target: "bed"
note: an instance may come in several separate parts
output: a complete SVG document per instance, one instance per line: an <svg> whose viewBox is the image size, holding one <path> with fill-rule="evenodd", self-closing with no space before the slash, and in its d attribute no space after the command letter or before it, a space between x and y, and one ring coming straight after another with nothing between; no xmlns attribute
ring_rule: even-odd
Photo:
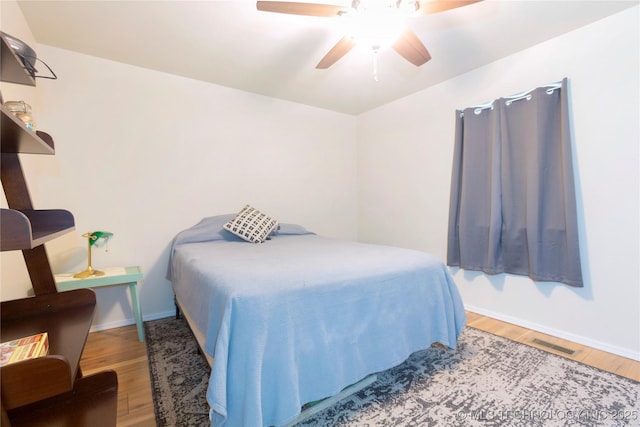
<svg viewBox="0 0 640 427"><path fill-rule="evenodd" d="M328 238L317 235L296 224L283 224L262 244L249 243L223 229L223 225L236 215L230 214L205 218L194 226L177 234L171 246L167 278L171 281L177 303L204 351L211 366L207 398L212 426L283 426L299 417L303 405L337 394L346 387L370 375L401 364L410 354L437 342L454 349L465 322L465 314L458 291L445 265L433 256L419 251Z"/></svg>

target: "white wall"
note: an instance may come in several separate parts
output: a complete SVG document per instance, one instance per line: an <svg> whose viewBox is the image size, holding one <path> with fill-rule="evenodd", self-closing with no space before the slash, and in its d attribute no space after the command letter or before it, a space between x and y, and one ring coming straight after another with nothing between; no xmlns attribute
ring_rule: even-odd
<svg viewBox="0 0 640 427"><path fill-rule="evenodd" d="M585 287L578 289L556 283L536 283L527 278L509 275L490 275L453 269L454 277L468 309L640 360L639 191L640 60L639 7L634 7L611 17L521 52L360 116L358 157L359 177L359 240L416 248L428 251L446 259L449 193L453 147L455 110L519 92L568 77L573 120L575 165L581 250Z"/></svg>
<svg viewBox="0 0 640 427"><path fill-rule="evenodd" d="M357 234L356 157L356 121L354 117L239 91L46 46L38 45L37 52L59 76L58 81L38 80L38 90L42 100L41 108L35 115L39 128L51 134L56 142L56 156L21 155L35 208L65 208L75 215L76 231L46 244L54 272L80 271L86 267L86 242L80 234L93 230L108 230L115 234L107 252L96 248L93 253L94 268L140 264L145 275L139 290L145 318L163 317L173 310L173 294L165 277L169 245L174 235L206 216L237 212L248 202L283 222L299 223L323 235L355 239ZM93 324L101 328L133 322L127 287L98 288L98 314ZM31 286L19 253L2 253L2 299L24 297Z"/></svg>

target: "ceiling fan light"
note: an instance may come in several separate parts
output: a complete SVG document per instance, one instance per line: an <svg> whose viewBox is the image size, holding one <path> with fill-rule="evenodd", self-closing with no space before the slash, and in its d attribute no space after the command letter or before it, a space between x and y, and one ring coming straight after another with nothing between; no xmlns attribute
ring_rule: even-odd
<svg viewBox="0 0 640 427"><path fill-rule="evenodd" d="M406 25L405 20L405 15L401 13L396 7L388 7L382 6L374 8L369 7L363 12L348 13L343 16L346 32L359 44L370 46L382 47L390 45L399 37Z"/></svg>
<svg viewBox="0 0 640 427"><path fill-rule="evenodd" d="M416 13L420 6L418 1L412 0L401 0L397 3L397 7L400 12L405 15L408 16L414 15Z"/></svg>
<svg viewBox="0 0 640 427"><path fill-rule="evenodd" d="M352 9L361 14L376 14L399 13L406 16L412 16L419 8L419 2L415 0L355 0L352 5Z"/></svg>

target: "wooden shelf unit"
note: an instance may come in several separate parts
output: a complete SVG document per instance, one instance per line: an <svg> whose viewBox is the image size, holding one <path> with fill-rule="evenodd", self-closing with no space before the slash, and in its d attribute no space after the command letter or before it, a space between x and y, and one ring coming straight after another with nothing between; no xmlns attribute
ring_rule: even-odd
<svg viewBox="0 0 640 427"><path fill-rule="evenodd" d="M37 426L93 426L115 427L117 415L117 376L114 371L106 371L83 378L79 364L93 318L96 303L95 294L90 288L58 293L44 244L75 229L74 217L69 211L58 209L36 210L33 206L19 157L21 153L51 155L55 154L54 141L48 133L31 131L5 107L0 104L0 176L8 207L0 210L0 251L21 250L28 270L35 296L1 303L0 310L0 338L2 342L43 332L48 332L49 352L47 356L6 365L0 368L1 424L6 427ZM36 81L28 74L3 35L0 39L0 75L3 81L34 86Z"/></svg>
<svg viewBox="0 0 640 427"><path fill-rule="evenodd" d="M5 409L9 410L72 390L74 382L80 371L79 363L92 321L95 304L95 293L84 289L68 293L59 293L2 302L0 308L0 331L3 341L10 340L43 332L49 333L49 354L44 357L3 366L0 386L2 393L2 402Z"/></svg>
<svg viewBox="0 0 640 427"><path fill-rule="evenodd" d="M21 60L17 56L11 48L9 43L4 36L0 33L0 74L2 77L2 81L31 86L35 86L35 80L28 72L25 68Z"/></svg>
<svg viewBox="0 0 640 427"><path fill-rule="evenodd" d="M4 153L19 153L42 154L52 155L55 153L54 142L50 135L44 132L38 131L34 132L26 127L23 122L13 115L4 105L0 104L0 110L2 111L1 122L1 151Z"/></svg>
<svg viewBox="0 0 640 427"><path fill-rule="evenodd" d="M19 155L24 147L28 153L39 154L53 154L53 139L43 132L39 133L47 136L49 143L41 138L39 134L32 132L19 120L14 121L10 120L12 115L6 108L2 107L0 113L2 123L10 123L15 130L5 132L5 125L2 129L0 144L0 178L7 201L9 209L0 209L0 234L0 250L22 250L35 294L40 295L57 292L54 279L44 245L47 242L75 229L73 214L63 210L34 210Z"/></svg>
<svg viewBox="0 0 640 427"><path fill-rule="evenodd" d="M71 213L64 210L22 210L2 209L0 212L0 224L2 239L0 243L0 250L4 251L30 249L43 244L68 232L74 229L74 221ZM51 220L50 224L47 220Z"/></svg>

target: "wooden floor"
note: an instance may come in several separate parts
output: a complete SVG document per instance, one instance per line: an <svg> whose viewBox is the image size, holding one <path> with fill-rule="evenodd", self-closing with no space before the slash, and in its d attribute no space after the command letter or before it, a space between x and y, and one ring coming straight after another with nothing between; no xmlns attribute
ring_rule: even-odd
<svg viewBox="0 0 640 427"><path fill-rule="evenodd" d="M117 372L119 383L118 414L118 426L156 426L155 422L146 349L145 344L138 341L135 325L125 327L90 333L81 364L84 375L111 368ZM570 342L476 314L467 312L467 325L479 329L520 342L626 377L640 381L640 362L625 358ZM569 356L563 353L531 342L535 338L556 346L560 346L574 351L573 355Z"/></svg>
<svg viewBox="0 0 640 427"><path fill-rule="evenodd" d="M112 369L116 371L118 376L118 426L147 426L152 427L156 426L151 389L146 344L138 341L136 325L129 326L90 333L80 363L83 374L86 375L107 369Z"/></svg>

